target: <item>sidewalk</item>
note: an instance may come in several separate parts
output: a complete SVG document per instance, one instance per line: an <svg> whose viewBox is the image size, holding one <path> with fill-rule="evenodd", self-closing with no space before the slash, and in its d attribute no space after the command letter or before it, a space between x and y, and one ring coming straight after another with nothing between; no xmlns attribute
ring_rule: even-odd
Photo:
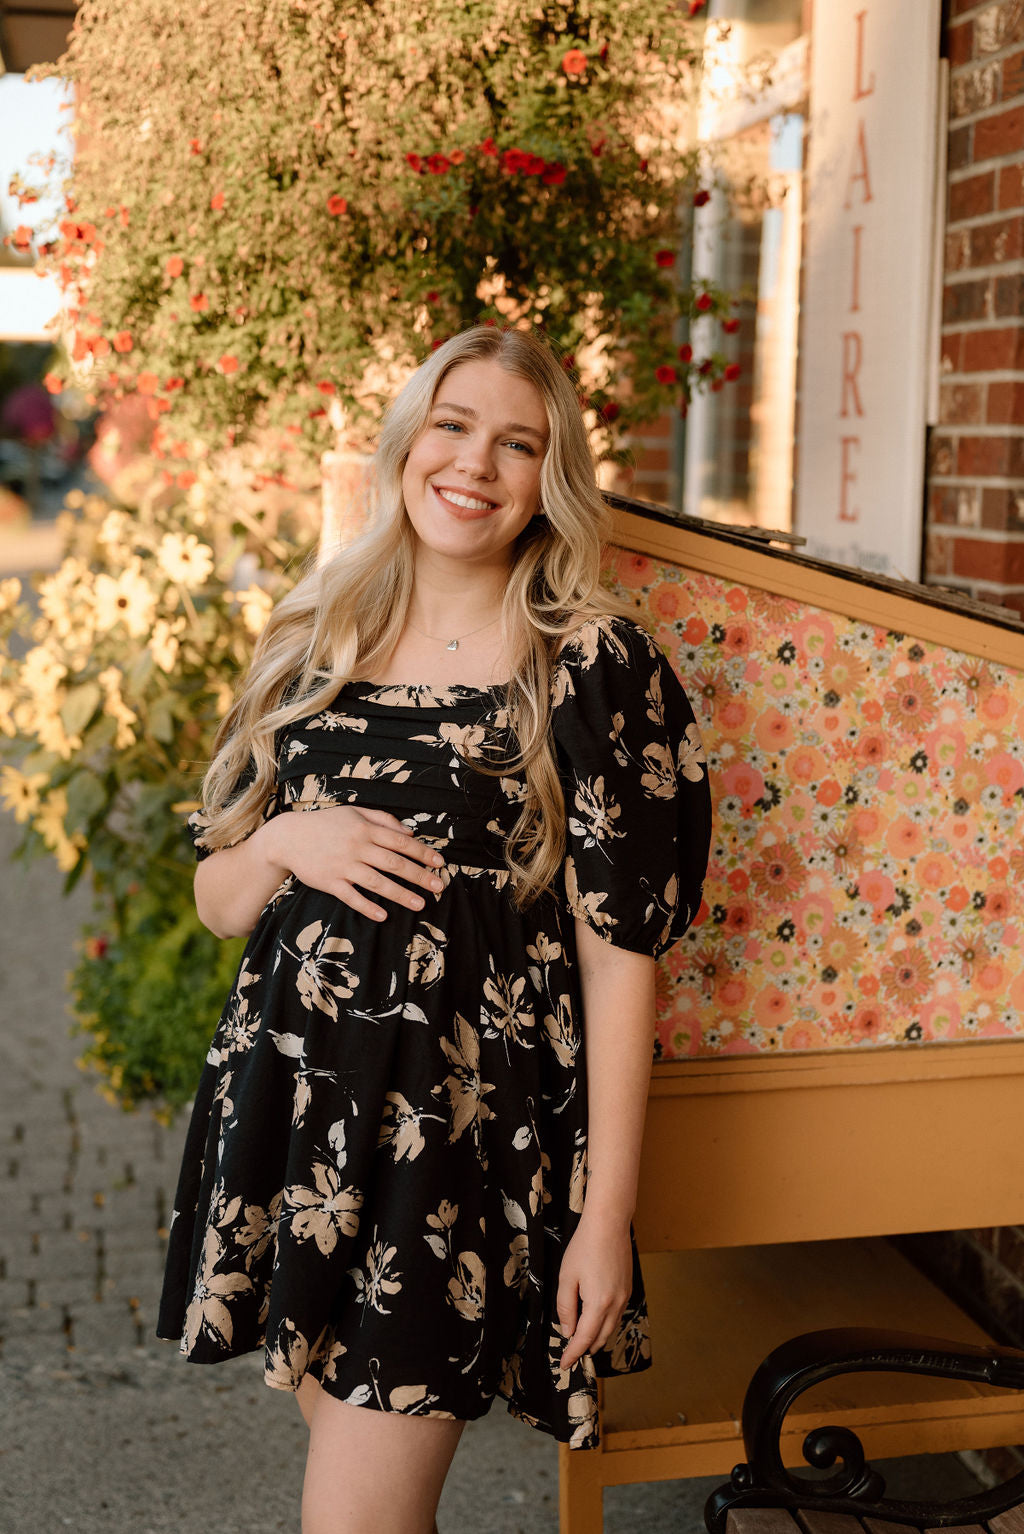
<svg viewBox="0 0 1024 1534"><path fill-rule="evenodd" d="M74 1063L79 1044L68 1036L65 987L75 934L89 907L84 890L65 901L52 863L9 864L18 829L11 816L0 813L0 1202L0 1534L49 1534L69 1527L79 1534L265 1534L297 1529L305 1431L293 1400L264 1386L257 1355L212 1368L191 1367L153 1333L166 1222L172 1203L184 1123L165 1130L145 1112L129 1116L102 1100ZM499 1402L486 1419L468 1425L445 1491L438 1519L441 1534L557 1534L557 1459L551 1439L512 1420ZM606 1494L605 1534L701 1534L703 1501L722 1478L618 1488ZM953 1456L885 1466L893 1494L954 1495L977 1485ZM0 547L0 574L19 566L10 549Z"/></svg>

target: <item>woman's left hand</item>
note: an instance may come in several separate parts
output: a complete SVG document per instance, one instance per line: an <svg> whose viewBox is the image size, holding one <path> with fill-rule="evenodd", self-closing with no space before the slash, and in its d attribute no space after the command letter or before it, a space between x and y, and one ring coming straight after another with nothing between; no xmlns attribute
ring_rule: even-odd
<svg viewBox="0 0 1024 1534"><path fill-rule="evenodd" d="M556 1305L558 1319L568 1340L560 1362L562 1369L568 1368L582 1356L604 1346L615 1332L631 1293L633 1269L629 1222L619 1218L611 1219L596 1211L589 1213L585 1208L577 1228L567 1246L560 1266Z"/></svg>

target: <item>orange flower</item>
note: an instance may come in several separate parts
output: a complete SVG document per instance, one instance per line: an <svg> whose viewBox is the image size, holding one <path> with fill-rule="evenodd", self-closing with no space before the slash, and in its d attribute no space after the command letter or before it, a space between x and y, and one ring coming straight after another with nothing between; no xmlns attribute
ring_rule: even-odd
<svg viewBox="0 0 1024 1534"><path fill-rule="evenodd" d="M195 471L187 469L179 472L177 476L177 482L180 487L186 489L196 482L197 476Z"/></svg>
<svg viewBox="0 0 1024 1534"><path fill-rule="evenodd" d="M862 874L858 881L858 889L860 897L872 905L877 913L892 904L895 894L895 889L892 879L875 869L869 869Z"/></svg>
<svg viewBox="0 0 1024 1534"><path fill-rule="evenodd" d="M936 705L934 689L927 677L921 674L917 674L898 679L895 685L885 694L884 705L892 724L903 733L916 732L933 721Z"/></svg>
<svg viewBox="0 0 1024 1534"><path fill-rule="evenodd" d="M219 211L223 209L225 201L225 194L221 190L211 196L210 205L211 210L215 211Z"/></svg>
<svg viewBox="0 0 1024 1534"><path fill-rule="evenodd" d="M744 611L748 604L748 597L746 592L740 587L733 587L726 593L726 602L730 609L735 612Z"/></svg>
<svg viewBox="0 0 1024 1534"><path fill-rule="evenodd" d="M184 263L183 258L179 255L170 256L165 264L165 269L166 275L170 278L175 278L181 275L184 269Z"/></svg>
<svg viewBox="0 0 1024 1534"><path fill-rule="evenodd" d="M343 197L337 194L332 194L327 201L327 210L331 216L340 216L347 212L347 200Z"/></svg>
<svg viewBox="0 0 1024 1534"><path fill-rule="evenodd" d="M820 785L816 795L817 801L825 807L832 807L838 802L842 795L842 791L839 782L834 778L829 778Z"/></svg>
<svg viewBox="0 0 1024 1534"><path fill-rule="evenodd" d="M336 394L336 387L334 383L328 380L322 380L317 383L317 389L324 395L332 396Z"/></svg>
<svg viewBox="0 0 1024 1534"><path fill-rule="evenodd" d="M793 725L791 719L784 715L778 709L768 708L760 717L755 727L755 734L759 745L767 751L778 751L791 745L793 737Z"/></svg>
<svg viewBox="0 0 1024 1534"><path fill-rule="evenodd" d="M113 338L113 344L114 350L120 353L129 353L133 348L133 338L129 331L124 330L117 333Z"/></svg>
<svg viewBox="0 0 1024 1534"><path fill-rule="evenodd" d="M224 354L220 358L217 364L218 369L225 375L232 374L238 370L239 365L238 358L232 354Z"/></svg>
<svg viewBox="0 0 1024 1534"><path fill-rule="evenodd" d="M951 887L945 903L948 909L956 913L963 911L969 903L969 894L966 888L960 883Z"/></svg>
<svg viewBox="0 0 1024 1534"><path fill-rule="evenodd" d="M915 858L924 848L925 840L922 828L907 816L901 816L890 827L886 840L889 850L894 858L899 859Z"/></svg>
<svg viewBox="0 0 1024 1534"><path fill-rule="evenodd" d="M205 293L199 293L190 295L190 306L194 312L203 312L207 310L209 306L209 301Z"/></svg>
<svg viewBox="0 0 1024 1534"><path fill-rule="evenodd" d="M790 1020L792 1009L790 998L777 987L769 987L760 991L756 998L753 1010L756 1021L763 1027L772 1028L786 1025Z"/></svg>
<svg viewBox="0 0 1024 1534"><path fill-rule="evenodd" d="M154 394L159 386L159 381L156 374L147 371L139 374L136 382L137 386L138 392L145 395L150 395Z"/></svg>
<svg viewBox="0 0 1024 1534"><path fill-rule="evenodd" d="M752 881L758 893L779 898L797 893L805 879L805 869L803 861L795 847L787 843L778 843L765 849L764 855L751 865L750 873Z"/></svg>
<svg viewBox="0 0 1024 1534"><path fill-rule="evenodd" d="M48 372L44 376L43 383L47 391L52 394L59 394L63 388L63 382L56 373Z"/></svg>
<svg viewBox="0 0 1024 1534"><path fill-rule="evenodd" d="M895 952L892 961L883 968L881 978L883 986L889 995L898 1002L909 1003L922 1001L929 993L933 973L932 965L925 952L919 948L908 946Z"/></svg>
<svg viewBox="0 0 1024 1534"><path fill-rule="evenodd" d="M586 54L577 48L571 48L564 55L561 62L561 68L568 77L580 77L586 70L588 61Z"/></svg>

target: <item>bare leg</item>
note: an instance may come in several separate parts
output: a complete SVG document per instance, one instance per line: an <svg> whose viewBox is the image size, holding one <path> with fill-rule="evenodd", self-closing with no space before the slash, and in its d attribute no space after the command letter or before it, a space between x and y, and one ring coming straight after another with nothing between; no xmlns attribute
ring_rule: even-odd
<svg viewBox="0 0 1024 1534"><path fill-rule="evenodd" d="M302 1502L302 1534L436 1534L435 1513L446 1475L465 1424L460 1420L421 1418L348 1405L325 1393L317 1382L307 1376L298 1393L298 1402L311 1431Z"/></svg>

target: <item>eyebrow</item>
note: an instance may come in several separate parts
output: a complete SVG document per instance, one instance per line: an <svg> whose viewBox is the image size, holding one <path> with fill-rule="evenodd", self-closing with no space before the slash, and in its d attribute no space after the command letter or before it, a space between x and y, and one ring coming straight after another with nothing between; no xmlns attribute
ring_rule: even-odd
<svg viewBox="0 0 1024 1534"><path fill-rule="evenodd" d="M449 402L435 400L432 409L448 411L475 420L479 419L479 413L471 407ZM538 431L537 429L524 424L511 422L505 425L503 430L507 432L531 436L541 442L547 442L547 433Z"/></svg>

